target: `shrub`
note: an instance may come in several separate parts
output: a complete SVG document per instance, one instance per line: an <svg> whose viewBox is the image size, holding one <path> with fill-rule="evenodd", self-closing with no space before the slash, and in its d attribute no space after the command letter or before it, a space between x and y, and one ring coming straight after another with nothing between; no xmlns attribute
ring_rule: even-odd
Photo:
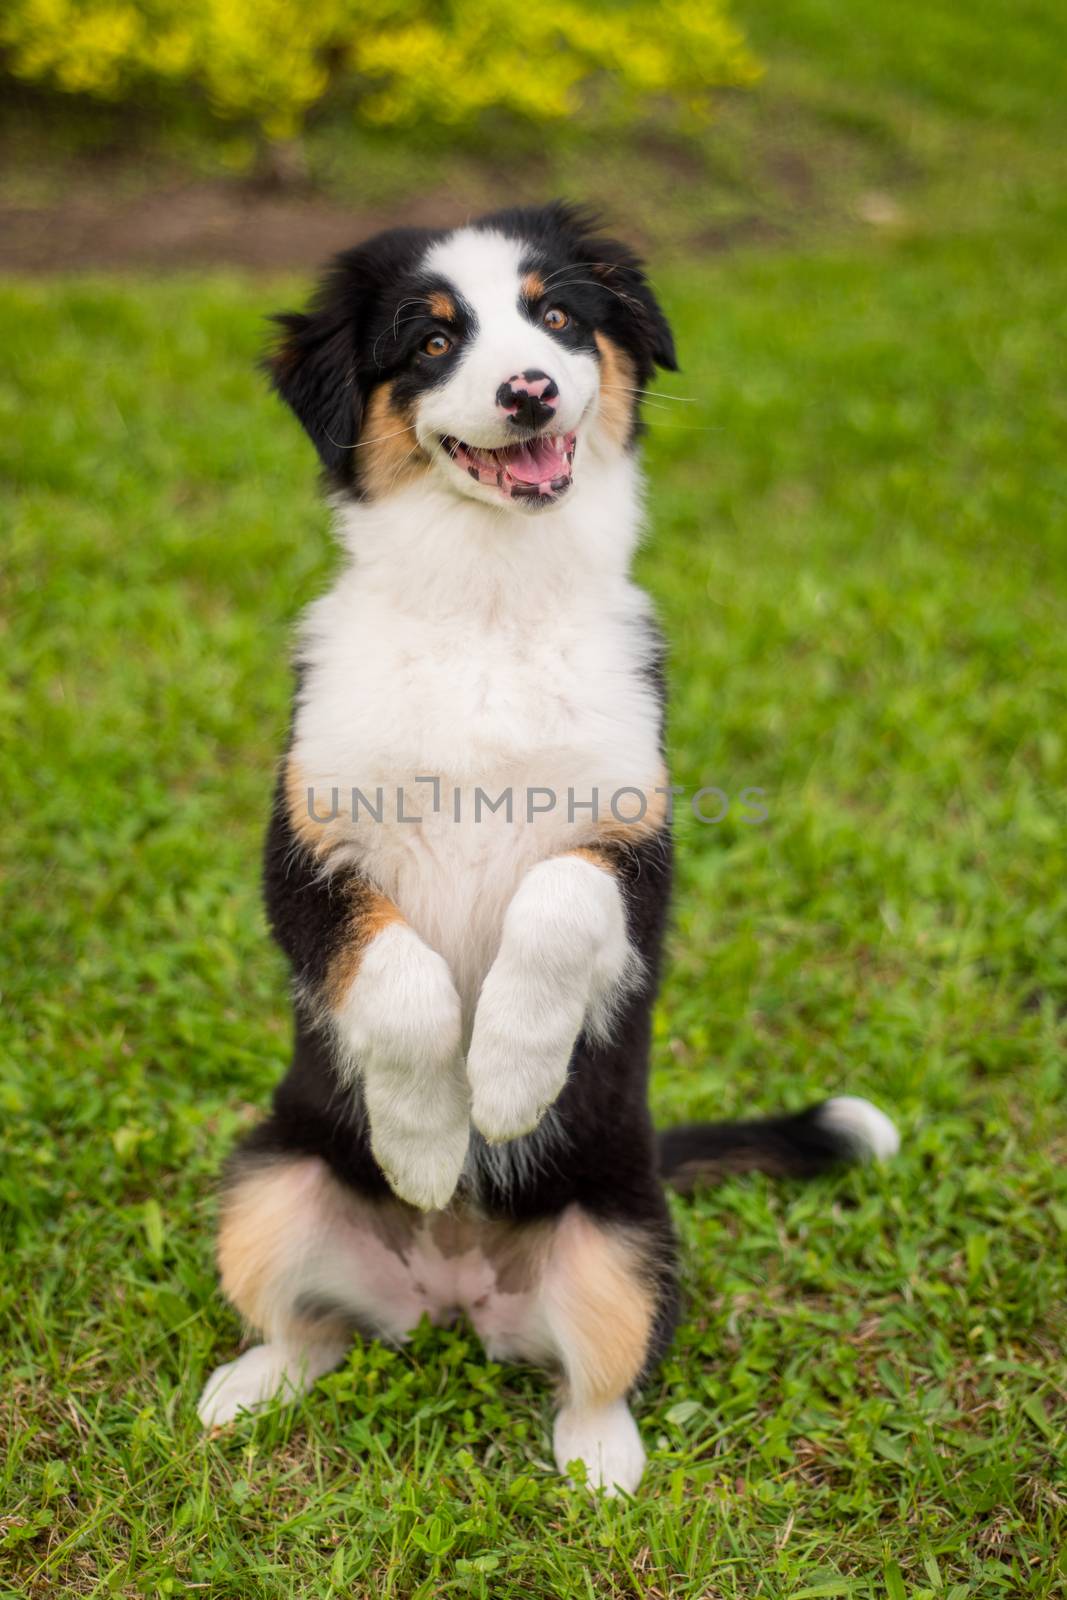
<svg viewBox="0 0 1067 1600"><path fill-rule="evenodd" d="M289 0L7 0L0 22L0 47L8 72L38 85L119 102L138 95L196 91L219 117L253 123L271 139L286 139L298 134L308 111L333 90L352 93L358 118L368 124L397 129L424 123L468 128L490 109L537 123L561 122L576 113L584 95L602 89L601 103L623 110L644 96L668 96L678 112L700 115L712 87L752 82L759 70L721 0L665 0L657 5L617 0L524 4L522 0Z"/></svg>

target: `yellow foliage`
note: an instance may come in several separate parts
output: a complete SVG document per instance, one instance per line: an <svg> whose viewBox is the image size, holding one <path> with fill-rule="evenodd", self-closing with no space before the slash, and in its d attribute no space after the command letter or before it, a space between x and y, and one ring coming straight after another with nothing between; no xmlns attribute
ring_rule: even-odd
<svg viewBox="0 0 1067 1600"><path fill-rule="evenodd" d="M0 46L15 76L70 92L114 100L165 85L198 90L219 117L254 121L271 138L293 137L310 109L335 85L353 89L360 119L387 128L427 122L461 127L487 110L502 110L535 122L559 121L576 114L584 85L601 84L620 104L648 95L666 96L690 113L716 85L750 83L760 69L726 13L726 0L593 0L546 5L515 0L273 0L7 0L0 18Z"/></svg>

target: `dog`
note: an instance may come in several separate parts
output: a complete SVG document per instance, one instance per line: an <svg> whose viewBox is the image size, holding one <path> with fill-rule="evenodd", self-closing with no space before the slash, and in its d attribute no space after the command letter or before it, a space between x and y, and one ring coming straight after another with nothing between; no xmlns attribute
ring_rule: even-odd
<svg viewBox="0 0 1067 1600"><path fill-rule="evenodd" d="M664 758L664 648L648 600L629 575L642 521L641 406L655 369L676 370L673 335L639 258L580 208L560 204L499 212L453 230L394 229L336 258L307 312L282 316L269 376L319 451L346 560L332 588L307 611L300 638L294 711L265 850L265 896L271 928L292 966L296 1045L270 1114L233 1156L222 1193L218 1256L223 1292L263 1341L212 1373L198 1405L205 1426L305 1390L342 1360L354 1333L400 1343L424 1317L441 1324L465 1314L492 1360L536 1362L561 1374L552 1445L558 1467L607 1492L636 1489L646 1457L628 1400L667 1347L678 1313L676 1245L664 1192L751 1167L801 1175L896 1151L894 1124L866 1100L838 1096L794 1116L654 1131L646 1098L651 1025L671 883L670 786Z"/></svg>

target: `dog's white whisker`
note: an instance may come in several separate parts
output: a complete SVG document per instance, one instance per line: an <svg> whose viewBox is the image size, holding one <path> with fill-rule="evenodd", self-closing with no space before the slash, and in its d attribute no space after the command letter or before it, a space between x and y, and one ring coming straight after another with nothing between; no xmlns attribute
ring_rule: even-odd
<svg viewBox="0 0 1067 1600"><path fill-rule="evenodd" d="M552 285L553 289L559 290L570 287L577 287L588 286L603 290L625 304L633 305L638 303L634 297L599 280L586 279L567 279L562 282Z"/></svg>
<svg viewBox="0 0 1067 1600"><path fill-rule="evenodd" d="M628 392L648 396L654 399L670 400L685 403L699 403L697 397L684 397L656 389L652 390L636 386L617 384L602 384L601 388Z"/></svg>
<svg viewBox="0 0 1067 1600"><path fill-rule="evenodd" d="M425 304L425 300L418 298L410 298L399 303L395 310L393 322L393 328L394 336L396 336L398 325L398 320L401 312L412 305L419 304ZM406 321L411 319L403 319Z"/></svg>
<svg viewBox="0 0 1067 1600"><path fill-rule="evenodd" d="M414 445L403 455L397 464L391 476L390 483L390 488L395 487L410 460L419 453L421 446L417 440Z"/></svg>
<svg viewBox="0 0 1067 1600"><path fill-rule="evenodd" d="M405 434L414 431L415 424L409 424L404 427L385 434L378 435L368 439L362 439L351 445L343 445L336 441L328 434L325 435L336 450L353 451L365 448Z"/></svg>
<svg viewBox="0 0 1067 1600"><path fill-rule="evenodd" d="M621 270L619 263L613 263L585 261L581 263L564 265L543 280L545 288L549 287L555 280L566 273L583 270L587 271L591 270L612 273ZM596 280L596 286L604 286L600 278Z"/></svg>
<svg viewBox="0 0 1067 1600"><path fill-rule="evenodd" d="M423 320L423 316L413 316L394 321L390 330L388 329L379 334L372 348L372 358L376 367L380 365L378 361L378 352L382 342L391 330L394 340L398 335L399 328L413 321ZM411 304L416 302L407 302Z"/></svg>

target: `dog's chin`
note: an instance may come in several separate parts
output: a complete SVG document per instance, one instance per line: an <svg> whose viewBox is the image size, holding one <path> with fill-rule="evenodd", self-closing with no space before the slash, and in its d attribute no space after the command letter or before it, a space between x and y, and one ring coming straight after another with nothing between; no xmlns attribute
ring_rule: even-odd
<svg viewBox="0 0 1067 1600"><path fill-rule="evenodd" d="M540 512L559 504L572 486L577 439L575 431L550 435L541 435L498 448L473 445L454 436L444 435L439 438L436 457L442 469L456 489L480 501L502 505L521 511Z"/></svg>

